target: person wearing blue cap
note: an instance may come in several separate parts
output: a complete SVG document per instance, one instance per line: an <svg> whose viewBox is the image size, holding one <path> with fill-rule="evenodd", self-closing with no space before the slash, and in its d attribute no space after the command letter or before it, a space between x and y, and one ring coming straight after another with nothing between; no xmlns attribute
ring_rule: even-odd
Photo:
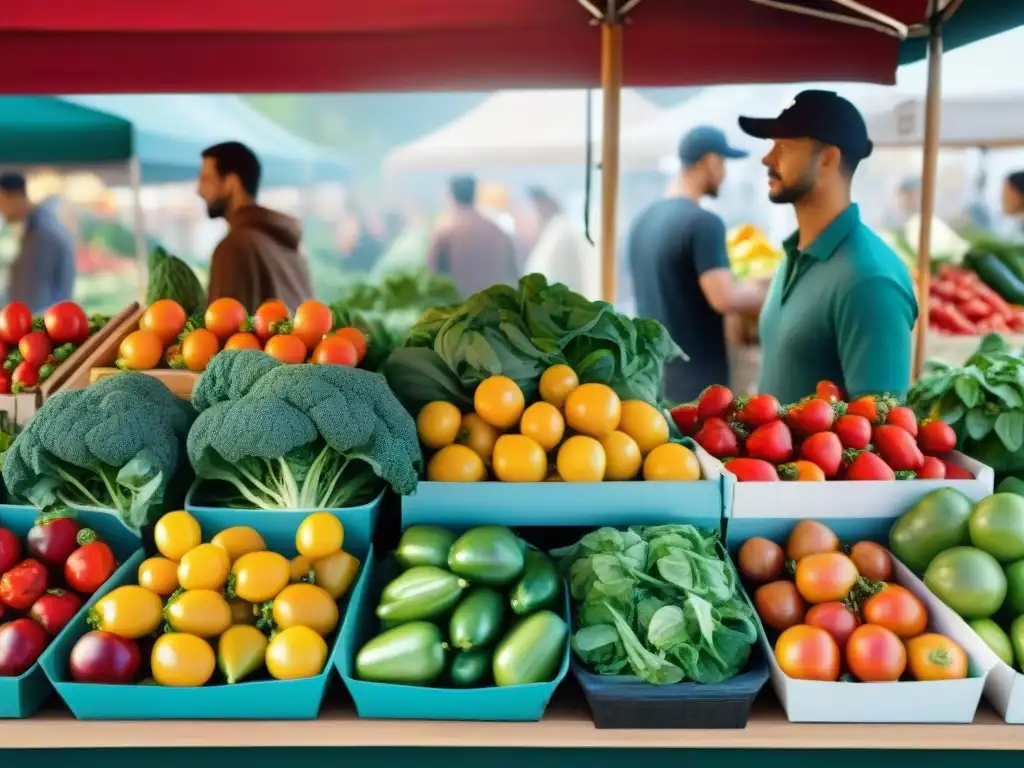
<svg viewBox="0 0 1024 768"><path fill-rule="evenodd" d="M829 380L842 387L849 397L887 393L900 397L910 388L912 333L919 309L909 272L897 254L861 221L858 206L851 202L851 181L858 164L871 155L872 146L863 117L853 104L832 91L812 90L799 93L777 118L739 117L739 126L749 135L774 142L763 160L768 176L768 198L775 204L793 204L799 229L784 242L784 258L772 282L759 321L762 356L759 390L790 404L814 392L818 380Z"/></svg>
<svg viewBox="0 0 1024 768"><path fill-rule="evenodd" d="M699 204L705 196L716 197L726 175L725 159L745 158L749 153L730 146L722 130L702 125L684 134L678 148L682 167L678 195L650 204L634 221L627 239L627 254L635 288L638 315L661 321L675 342L685 351L690 360L670 362L664 371L665 397L672 402L694 401L709 384L729 384L729 369L723 315L757 311L764 299L766 284L736 282L726 252L726 230L721 218Z"/></svg>

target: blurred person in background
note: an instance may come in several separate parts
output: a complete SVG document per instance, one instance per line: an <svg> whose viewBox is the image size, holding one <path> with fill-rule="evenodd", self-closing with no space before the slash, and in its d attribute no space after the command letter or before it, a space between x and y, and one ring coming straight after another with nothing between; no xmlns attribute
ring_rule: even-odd
<svg viewBox="0 0 1024 768"><path fill-rule="evenodd" d="M23 227L17 255L10 268L7 301L20 301L27 305L34 315L57 303L72 299L76 270L74 237L59 219L57 212L58 201L53 197L33 206L28 197L26 179L21 173L2 173L0 177L0 214L7 223L21 223Z"/></svg>
<svg viewBox="0 0 1024 768"><path fill-rule="evenodd" d="M345 216L342 225L341 246L344 269L355 272L370 272L383 254L386 247L378 232L375 232L370 219L360 207L352 207L351 211ZM383 229L383 222L378 229Z"/></svg>
<svg viewBox="0 0 1024 768"><path fill-rule="evenodd" d="M600 267L594 247L588 242L579 228L563 211L558 202L542 188L533 187L528 190L528 195L534 206L538 224L539 236L526 261L525 274L539 273L545 276L550 283L563 283L572 290L593 301L600 299Z"/></svg>
<svg viewBox="0 0 1024 768"><path fill-rule="evenodd" d="M1016 240L1024 240L1024 170L1011 173L1004 178L1001 191L1001 206L1003 214L1013 219L1014 224L1012 235Z"/></svg>
<svg viewBox="0 0 1024 768"><path fill-rule="evenodd" d="M427 266L436 273L450 276L455 283L462 297L467 297L495 284L516 285L519 277L515 247L512 237L476 208L476 180L471 176L457 176L450 181L450 192L454 209L451 215L441 218L433 235L428 252Z"/></svg>
<svg viewBox="0 0 1024 768"><path fill-rule="evenodd" d="M228 233L216 247L211 258L210 270L209 301L228 296L237 299L251 312L271 298L278 298L293 310L301 303L312 298L310 275L304 256L299 252L301 225L296 219L258 205L256 199L259 190L261 167L258 159L248 147L238 142L227 142L210 147L203 152L197 193L205 203L210 219L224 218L229 228Z"/></svg>
<svg viewBox="0 0 1024 768"><path fill-rule="evenodd" d="M716 197L726 175L726 159L747 157L747 152L730 146L722 130L702 125L683 136L678 152L682 167L678 185L670 190L670 197L651 204L634 220L627 241L638 315L659 320L690 359L669 363L665 371L665 397L674 402L694 401L709 384L729 384L730 378L723 316L732 313L752 313L758 311L765 297L766 283L739 283L733 275L726 249L726 229L720 217L700 205L703 197Z"/></svg>
<svg viewBox="0 0 1024 768"><path fill-rule="evenodd" d="M985 201L985 192L987 185L987 175L983 170L978 172L975 178L972 192L963 209L957 222L961 231L970 232L990 232L993 227L993 220L988 206Z"/></svg>

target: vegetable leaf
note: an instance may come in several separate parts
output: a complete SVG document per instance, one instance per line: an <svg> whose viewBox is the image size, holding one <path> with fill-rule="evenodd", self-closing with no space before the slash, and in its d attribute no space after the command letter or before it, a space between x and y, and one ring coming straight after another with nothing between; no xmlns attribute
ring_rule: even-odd
<svg viewBox="0 0 1024 768"><path fill-rule="evenodd" d="M999 415L995 422L995 431L1001 441L1008 451L1015 452L1024 445L1024 413L1018 412L1004 412Z"/></svg>

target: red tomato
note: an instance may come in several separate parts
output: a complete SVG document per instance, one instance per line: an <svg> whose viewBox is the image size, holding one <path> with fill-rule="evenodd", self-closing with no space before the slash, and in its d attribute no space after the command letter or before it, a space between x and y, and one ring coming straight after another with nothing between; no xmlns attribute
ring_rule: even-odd
<svg viewBox="0 0 1024 768"><path fill-rule="evenodd" d="M838 551L840 547L839 539L834 532L822 523L812 520L801 520L792 530L787 541L786 548L787 559L799 562L803 558L810 555L821 553Z"/></svg>
<svg viewBox="0 0 1024 768"><path fill-rule="evenodd" d="M352 367L358 364L358 353L355 347L346 339L339 336L329 336L324 338L316 345L311 358L311 362L319 364L335 364Z"/></svg>
<svg viewBox="0 0 1024 768"><path fill-rule="evenodd" d="M54 305L45 312L43 317L44 325L47 334L54 344L61 345L66 343L81 344L89 337L89 321L83 309L77 303L66 301Z"/></svg>
<svg viewBox="0 0 1024 768"><path fill-rule="evenodd" d="M674 422L683 435L692 436L697 429L699 418L697 403L686 403L676 406L670 410L670 414Z"/></svg>
<svg viewBox="0 0 1024 768"><path fill-rule="evenodd" d="M893 470L902 471L917 471L923 463L924 457L913 436L902 427L889 424L874 427L872 441L878 454Z"/></svg>
<svg viewBox="0 0 1024 768"><path fill-rule="evenodd" d="M21 618L0 626L0 677L17 677L25 673L37 660L47 645L49 639L43 627L31 619Z"/></svg>
<svg viewBox="0 0 1024 768"><path fill-rule="evenodd" d="M81 637L76 643L69 656L69 670L73 681L81 683L110 684L124 684L132 682L140 669L142 656L138 645L134 642L109 632L99 631L90 631Z"/></svg>
<svg viewBox="0 0 1024 768"><path fill-rule="evenodd" d="M843 479L853 481L892 481L896 479L893 469L881 458L876 454L861 450L852 460L847 468Z"/></svg>
<svg viewBox="0 0 1024 768"><path fill-rule="evenodd" d="M735 433L724 419L717 417L711 417L706 419L693 438L706 451L716 458L736 457L739 452L738 441Z"/></svg>
<svg viewBox="0 0 1024 768"><path fill-rule="evenodd" d="M778 544L762 537L754 537L749 539L740 547L737 558L738 569L744 578L755 583L765 583L779 577L782 573L785 562L785 556L782 549Z"/></svg>
<svg viewBox="0 0 1024 768"><path fill-rule="evenodd" d="M741 423L755 427L767 424L780 419L781 407L777 399L769 394L762 394L749 397L741 397L736 400L737 413L735 419Z"/></svg>
<svg viewBox="0 0 1024 768"><path fill-rule="evenodd" d="M936 420L924 421L920 426L917 438L917 442L921 450L925 453L934 455L949 453L955 449L957 440L955 431L946 423Z"/></svg>
<svg viewBox="0 0 1024 768"><path fill-rule="evenodd" d="M810 555L799 560L796 565L795 582L800 595L811 604L844 600L856 584L859 573L852 560L844 554L836 552L829 552Z"/></svg>
<svg viewBox="0 0 1024 768"><path fill-rule="evenodd" d="M870 597L863 603L862 612L865 622L884 627L903 639L915 637L925 632L928 622L928 613L924 603L906 588L895 584L889 584L880 592Z"/></svg>
<svg viewBox="0 0 1024 768"><path fill-rule="evenodd" d="M356 328L350 327L346 327L340 329L332 335L343 338L352 343L356 350L358 359L357 364L363 360L367 351L367 340L364 334Z"/></svg>
<svg viewBox="0 0 1024 768"><path fill-rule="evenodd" d="M802 622L807 607L792 582L780 580L759 587L754 594L754 601L755 607L764 624L774 629L785 630Z"/></svg>
<svg viewBox="0 0 1024 768"><path fill-rule="evenodd" d="M893 572L892 558L887 550L880 545L869 541L862 541L854 544L850 551L850 557L856 566L859 574L868 580L886 582L892 578Z"/></svg>
<svg viewBox="0 0 1024 768"><path fill-rule="evenodd" d="M287 306L281 301L277 299L272 299L261 304L254 314L252 320L253 331L263 344L270 338L280 331L276 325L289 319L289 311Z"/></svg>
<svg viewBox="0 0 1024 768"><path fill-rule="evenodd" d="M775 648L776 659L783 672L790 678L805 680L836 681L840 673L840 651L833 637L824 629L807 625L798 625L785 630L777 640Z"/></svg>
<svg viewBox="0 0 1024 768"><path fill-rule="evenodd" d="M713 417L722 418L732 408L734 401L734 396L731 390L725 386L716 384L708 387L700 394L697 405L699 417L702 421Z"/></svg>
<svg viewBox="0 0 1024 768"><path fill-rule="evenodd" d="M905 670L907 662L906 650L902 641L892 632L884 627L871 624L864 624L856 629L849 638L846 649L846 661L851 673L861 682L891 682L899 680Z"/></svg>
<svg viewBox="0 0 1024 768"><path fill-rule="evenodd" d="M736 476L737 480L741 482L776 482L780 480L779 473L775 466L769 462L761 459L743 457L728 459L724 464L724 468Z"/></svg>
<svg viewBox="0 0 1024 768"><path fill-rule="evenodd" d="M11 374L5 371L0 371L0 394L11 394L12 381Z"/></svg>
<svg viewBox="0 0 1024 768"><path fill-rule="evenodd" d="M10 345L16 345L27 334L32 330L32 315L28 306L20 302L10 302L0 312L0 340Z"/></svg>
<svg viewBox="0 0 1024 768"><path fill-rule="evenodd" d="M334 315L328 306L318 301L311 300L303 303L297 308L292 326L292 334L300 338L305 345L308 351L312 351L324 336L329 333L334 323Z"/></svg>
<svg viewBox="0 0 1024 768"><path fill-rule="evenodd" d="M840 439L843 448L848 449L863 450L870 444L872 431L871 423L865 417L852 414L846 414L837 419L833 428Z"/></svg>
<svg viewBox="0 0 1024 768"><path fill-rule="evenodd" d="M815 626L827 631L834 640L841 651L845 649L850 636L860 624L859 617L843 602L828 602L815 605L808 610L805 619L805 623L811 626Z"/></svg>
<svg viewBox="0 0 1024 768"><path fill-rule="evenodd" d="M44 628L47 633L52 637L56 636L70 621L76 614L83 604L82 599L72 592L59 589L50 589L34 602L30 610L30 616Z"/></svg>
<svg viewBox="0 0 1024 768"><path fill-rule="evenodd" d="M807 435L826 431L832 428L836 415L831 402L821 398L814 398L789 408L786 417L786 423L796 432Z"/></svg>
<svg viewBox="0 0 1024 768"><path fill-rule="evenodd" d="M52 567L62 567L67 559L78 547L77 537L81 527L74 519L66 517L57 517L52 519L41 519L30 529L26 537L27 548L29 555Z"/></svg>
<svg viewBox="0 0 1024 768"><path fill-rule="evenodd" d="M105 543L98 541L93 541L80 547L68 557L64 569L65 580L70 587L83 594L93 594L113 574L117 567L117 563L113 553Z"/></svg>
<svg viewBox="0 0 1024 768"><path fill-rule="evenodd" d="M26 610L46 591L48 584L48 573L44 565L33 559L25 559L4 573L0 581L0 600L8 606L16 610Z"/></svg>
<svg viewBox="0 0 1024 768"><path fill-rule="evenodd" d="M20 539L8 529L0 528L0 573L4 573L14 566L21 559L22 553L22 547Z"/></svg>
<svg viewBox="0 0 1024 768"><path fill-rule="evenodd" d="M842 401L845 399L845 395L839 386L832 382L827 380L822 380L817 383L815 392L818 398L830 403Z"/></svg>
<svg viewBox="0 0 1024 768"><path fill-rule="evenodd" d="M911 436L916 438L918 434L918 422L913 410L906 406L897 406L889 411L886 417L886 424L900 427L910 434Z"/></svg>
<svg viewBox="0 0 1024 768"><path fill-rule="evenodd" d="M24 336L18 343L18 349L24 361L37 368L42 365L53 351L53 345L44 331L32 331Z"/></svg>
<svg viewBox="0 0 1024 768"><path fill-rule="evenodd" d="M826 478L833 478L838 474L842 460L843 450L842 442L839 436L832 432L818 432L807 437L800 446L800 456L805 460L810 461L820 467Z"/></svg>
<svg viewBox="0 0 1024 768"><path fill-rule="evenodd" d="M780 464L789 460L793 452L793 445L791 432L783 421L778 420L756 428L748 437L745 444L746 452L749 457L764 460L774 464Z"/></svg>
<svg viewBox="0 0 1024 768"><path fill-rule="evenodd" d="M19 393L31 391L39 382L39 368L25 360L17 365L11 377L11 391L14 393Z"/></svg>

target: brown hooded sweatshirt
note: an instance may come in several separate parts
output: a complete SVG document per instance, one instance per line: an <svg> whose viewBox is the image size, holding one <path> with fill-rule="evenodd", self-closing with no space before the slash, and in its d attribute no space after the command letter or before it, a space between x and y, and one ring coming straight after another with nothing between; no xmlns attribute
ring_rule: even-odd
<svg viewBox="0 0 1024 768"><path fill-rule="evenodd" d="M264 302L273 298L281 299L292 311L302 302L312 298L311 282L305 259L298 250L301 234L300 224L296 219L257 205L248 205L238 209L227 217L230 230L226 237L218 244L211 258L209 301L224 297L235 298L241 302L249 312L253 312Z"/></svg>

